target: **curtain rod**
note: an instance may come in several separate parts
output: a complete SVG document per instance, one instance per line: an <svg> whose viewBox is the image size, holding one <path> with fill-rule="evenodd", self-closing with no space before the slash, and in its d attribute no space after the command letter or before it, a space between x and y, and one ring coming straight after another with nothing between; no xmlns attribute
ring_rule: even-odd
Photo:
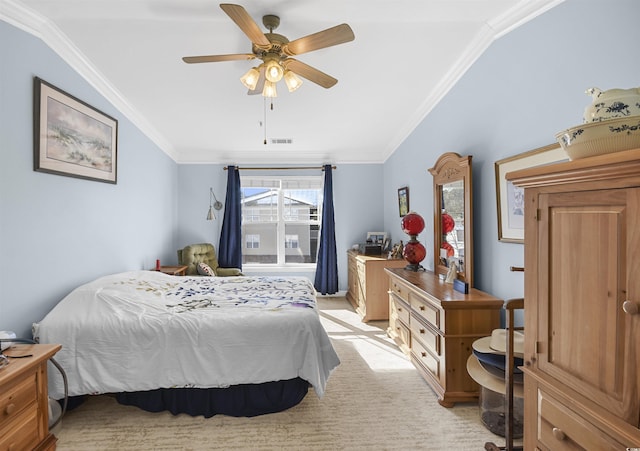
<svg viewBox="0 0 640 451"><path fill-rule="evenodd" d="M308 166L304 167L236 167L236 170L319 170L324 170L324 166L317 167L315 166ZM228 166L226 166L222 169L228 170ZM331 166L332 169L336 169L336 166Z"/></svg>

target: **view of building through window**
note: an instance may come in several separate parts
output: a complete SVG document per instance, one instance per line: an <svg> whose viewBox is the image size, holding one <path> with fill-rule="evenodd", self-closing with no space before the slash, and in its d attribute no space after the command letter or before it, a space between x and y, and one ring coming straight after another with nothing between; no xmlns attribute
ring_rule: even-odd
<svg viewBox="0 0 640 451"><path fill-rule="evenodd" d="M275 265L298 264L316 264L322 204L322 177L245 177L241 178L243 253L243 264L262 264Z"/></svg>

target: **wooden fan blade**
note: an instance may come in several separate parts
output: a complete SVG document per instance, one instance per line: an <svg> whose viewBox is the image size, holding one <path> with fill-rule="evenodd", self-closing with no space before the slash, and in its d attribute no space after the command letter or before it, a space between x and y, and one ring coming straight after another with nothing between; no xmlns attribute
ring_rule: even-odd
<svg viewBox="0 0 640 451"><path fill-rule="evenodd" d="M283 52L290 56L298 55L304 53L348 42L355 39L354 33L348 24L343 24L303 37L290 42L283 47Z"/></svg>
<svg viewBox="0 0 640 451"><path fill-rule="evenodd" d="M327 89L335 85L338 81L338 80L323 72L297 60L289 58L282 63L286 66L285 67L300 76Z"/></svg>
<svg viewBox="0 0 640 451"><path fill-rule="evenodd" d="M196 63L221 62L226 61L244 60L248 60L255 59L256 56L253 54L228 54L226 55L216 55L194 56L188 56L182 58L184 62L189 64Z"/></svg>
<svg viewBox="0 0 640 451"><path fill-rule="evenodd" d="M259 46L269 46L271 43L260 29L256 23L242 6L233 4L220 4L221 9L229 16L253 43Z"/></svg>

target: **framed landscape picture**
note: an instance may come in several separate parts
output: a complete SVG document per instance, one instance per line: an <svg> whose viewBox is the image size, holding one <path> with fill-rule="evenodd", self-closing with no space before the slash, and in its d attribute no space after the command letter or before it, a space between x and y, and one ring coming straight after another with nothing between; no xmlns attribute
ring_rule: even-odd
<svg viewBox="0 0 640 451"><path fill-rule="evenodd" d="M498 240L507 242L524 243L524 193L523 189L515 186L505 178L507 173L522 169L568 160L568 156L559 144L553 144L500 160L495 163L497 209L498 215Z"/></svg>
<svg viewBox="0 0 640 451"><path fill-rule="evenodd" d="M110 183L117 184L117 120L37 77L34 80L34 171L44 172Z"/></svg>

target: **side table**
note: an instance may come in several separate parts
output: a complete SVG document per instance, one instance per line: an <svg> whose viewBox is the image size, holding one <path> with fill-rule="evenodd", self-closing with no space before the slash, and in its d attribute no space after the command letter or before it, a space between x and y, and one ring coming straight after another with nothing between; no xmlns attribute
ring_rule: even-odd
<svg viewBox="0 0 640 451"><path fill-rule="evenodd" d="M62 348L58 344L42 344L26 345L20 344L12 346L3 353L8 356L11 363L0 371L0 449L4 450L9 449L37 449L43 451L52 451L56 449L57 438L48 430L47 360Z"/></svg>
<svg viewBox="0 0 640 451"><path fill-rule="evenodd" d="M188 266L184 265L180 265L176 266L161 266L159 270L159 271L164 273L165 274L177 276L185 276Z"/></svg>

